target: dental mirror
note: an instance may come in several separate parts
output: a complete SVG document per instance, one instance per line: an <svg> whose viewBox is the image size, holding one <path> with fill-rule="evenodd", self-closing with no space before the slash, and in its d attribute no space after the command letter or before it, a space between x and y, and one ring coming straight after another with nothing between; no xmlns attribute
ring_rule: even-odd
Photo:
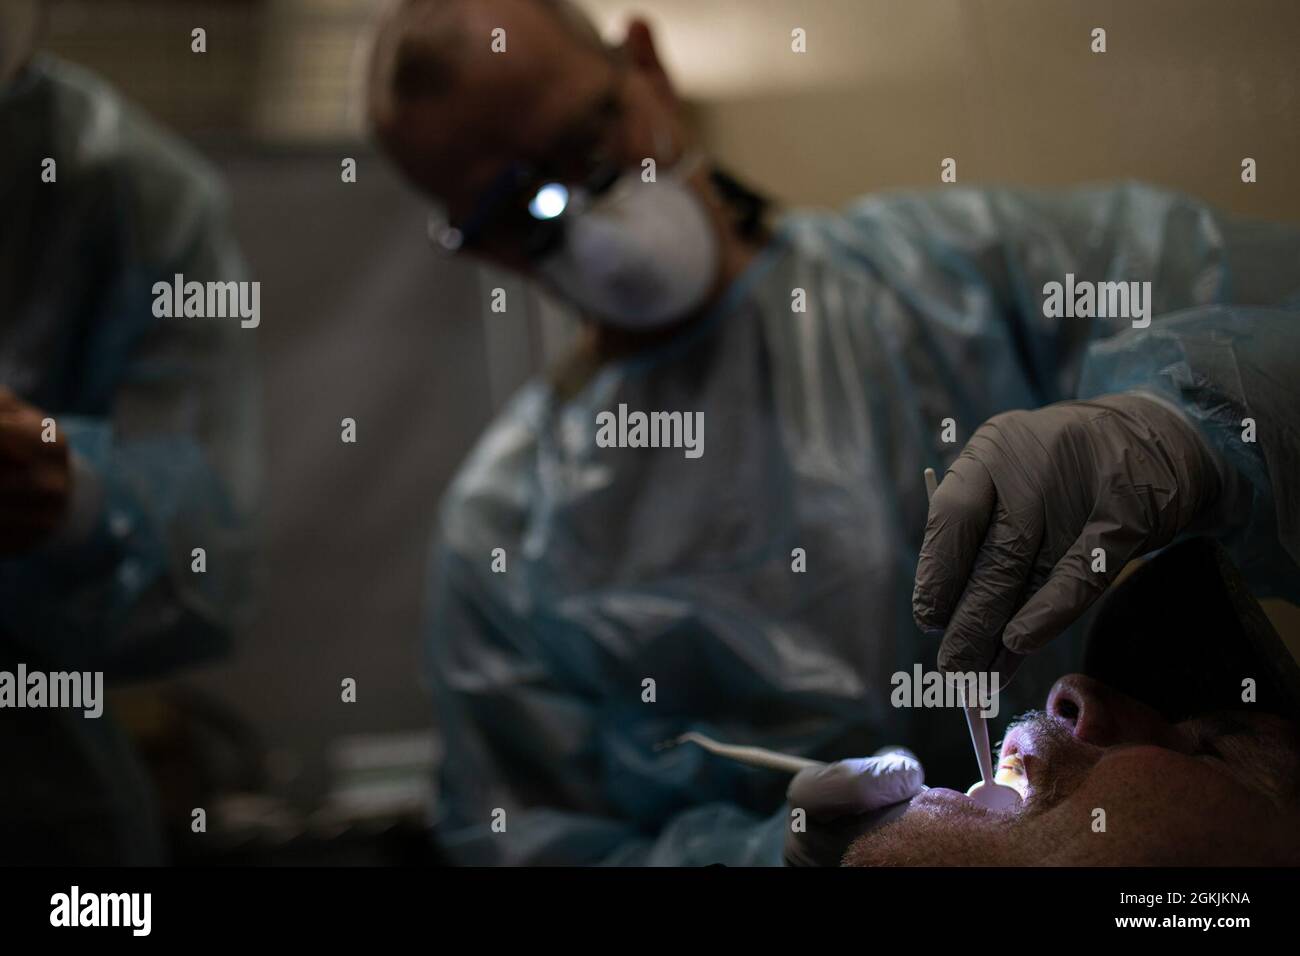
<svg viewBox="0 0 1300 956"><path fill-rule="evenodd" d="M982 778L965 792L978 804L992 810L1007 810L1017 808L1022 802L1019 793L1010 787L995 782L989 737L986 720L980 712L978 704L973 705L966 700L964 685L962 689L962 701L969 731ZM926 468L923 473L928 499L932 500L938 485L935 471L931 468Z"/></svg>

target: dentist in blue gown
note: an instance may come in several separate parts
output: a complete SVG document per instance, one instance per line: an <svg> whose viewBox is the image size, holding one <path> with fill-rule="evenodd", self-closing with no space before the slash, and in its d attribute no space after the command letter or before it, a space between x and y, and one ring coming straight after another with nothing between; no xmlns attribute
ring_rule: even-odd
<svg viewBox="0 0 1300 956"><path fill-rule="evenodd" d="M996 669L1004 680L1003 714L1034 706L1078 652L1067 632L1127 561L1193 533L1219 536L1261 593L1297 594L1300 514L1294 470L1300 448L1300 230L1231 220L1194 199L1135 182L1046 193L959 187L865 198L840 211L768 215L763 201L698 151L646 24L633 21L622 44L609 48L568 4L538 0L403 3L381 23L369 68L369 119L382 148L439 210L430 230L441 251L505 266L548 285L587 320L571 359L518 393L471 453L444 499L433 560L427 634L433 684L447 746L434 834L452 859L473 863L690 864L836 863L850 837L921 787L921 766L909 756L861 757L800 779L789 802L781 774L733 765L694 748L655 749L688 729L830 762L901 743L923 757L931 779L965 786L976 772L957 712L890 707L891 675L920 660L949 669ZM695 460L674 449L599 447L596 416L624 404L631 410L703 412L706 452ZM1043 290L1070 277L1076 288L1120 281L1149 296L1120 315L1055 318ZM945 477L931 507L920 476L927 465ZM509 56L494 55L489 40L497 26L510 38ZM507 572L493 572L493 550L505 549ZM807 831L791 827L796 809L807 810Z"/></svg>

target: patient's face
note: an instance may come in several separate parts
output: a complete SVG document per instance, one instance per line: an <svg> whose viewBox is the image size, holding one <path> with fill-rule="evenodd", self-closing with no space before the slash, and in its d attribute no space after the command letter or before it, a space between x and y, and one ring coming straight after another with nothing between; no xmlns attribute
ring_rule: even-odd
<svg viewBox="0 0 1300 956"><path fill-rule="evenodd" d="M858 839L845 857L846 865L1235 865L1300 863L1300 729L1288 720L1247 711L1220 713L1172 725L1145 705L1080 674L1059 679L1048 696L1047 711L1028 714L1012 725L1002 744L999 763L1023 763L1028 796L1020 809L1004 813L985 810L960 792L935 788L918 796L902 819Z"/></svg>

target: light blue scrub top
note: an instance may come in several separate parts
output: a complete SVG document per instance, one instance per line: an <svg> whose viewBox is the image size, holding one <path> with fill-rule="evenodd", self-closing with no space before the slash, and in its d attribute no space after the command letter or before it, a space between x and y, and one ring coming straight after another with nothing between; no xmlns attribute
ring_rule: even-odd
<svg viewBox="0 0 1300 956"><path fill-rule="evenodd" d="M737 766L690 746L658 751L654 745L690 730L828 761L903 743L922 757L930 783L965 787L977 775L960 711L890 707L891 674L934 664L936 648L912 624L911 591L927 505L921 470L951 463L975 428L997 412L1134 388L1155 390L1187 410L1239 485L1222 536L1248 577L1264 590L1297 595L1297 466L1300 462L1300 230L1230 221L1192 198L1126 183L1052 194L954 188L931 194L870 197L839 214L795 215L709 317L663 348L606 366L577 396L562 402L545 382L525 387L482 438L445 497L437 536L427 629L431 674L447 745L435 833L453 860L477 863L776 864L786 823L785 775ZM1042 287L1069 274L1086 281L1151 280L1153 324L1137 331L1127 319L1047 319ZM598 448L595 414L622 404L631 410L704 412L704 455L691 460L675 449ZM1079 641L1067 635L1026 664L1004 697L995 732L1016 712L1043 705L1046 688L1079 659ZM1242 418L1258 419L1258 443L1242 444ZM507 553L507 573L490 570L497 547ZM807 572L792 572L793 549L806 553ZM941 441L945 418L955 419L957 441ZM791 311L796 288L806 292L807 311ZM642 701L645 680L655 680L655 702Z"/></svg>

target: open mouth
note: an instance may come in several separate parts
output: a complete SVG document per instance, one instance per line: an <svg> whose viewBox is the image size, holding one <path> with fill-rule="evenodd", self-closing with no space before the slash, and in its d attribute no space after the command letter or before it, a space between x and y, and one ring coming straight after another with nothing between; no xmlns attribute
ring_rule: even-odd
<svg viewBox="0 0 1300 956"><path fill-rule="evenodd" d="M1029 798L1031 787L1027 762L1032 755L1030 746L1033 741L1024 728L1012 726L1002 744L993 779L995 783L1012 789L1020 796L1022 808ZM926 789L912 800L912 807L923 812L977 812L982 814L1001 812L979 803L968 793L943 787L932 787Z"/></svg>
<svg viewBox="0 0 1300 956"><path fill-rule="evenodd" d="M1003 756L998 765L994 778L996 783L1012 788L1019 794L1022 800L1028 798L1029 784L1023 759L1019 753L1011 753Z"/></svg>
<svg viewBox="0 0 1300 956"><path fill-rule="evenodd" d="M1020 725L1013 725L1002 742L994 777L995 782L1010 787L1020 794L1022 801L1027 799L1031 788L1027 760L1032 750L1032 738L1027 727Z"/></svg>

